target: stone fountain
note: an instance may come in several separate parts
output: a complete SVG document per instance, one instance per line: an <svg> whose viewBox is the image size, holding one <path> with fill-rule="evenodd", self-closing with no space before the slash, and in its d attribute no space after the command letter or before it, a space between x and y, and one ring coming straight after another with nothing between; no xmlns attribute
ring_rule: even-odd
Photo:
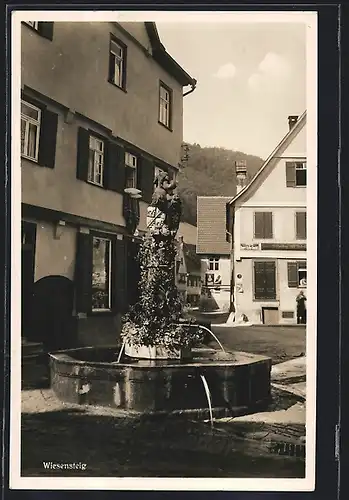
<svg viewBox="0 0 349 500"><path fill-rule="evenodd" d="M143 240L139 254L141 277L139 285L140 294L139 301L124 315L121 336L123 342L121 348L111 347L87 347L62 351L50 354L52 388L60 399L72 403L110 406L115 408L149 414L180 414L206 417L242 414L264 406L270 401L270 381L271 359L263 356L239 352L226 352L212 332L219 348L215 349L204 347L201 342L208 329L183 316L183 308L175 281L175 240L181 217L181 200L175 191L176 182L170 180L166 173L161 173L156 177L154 194L147 213L147 233Z"/></svg>

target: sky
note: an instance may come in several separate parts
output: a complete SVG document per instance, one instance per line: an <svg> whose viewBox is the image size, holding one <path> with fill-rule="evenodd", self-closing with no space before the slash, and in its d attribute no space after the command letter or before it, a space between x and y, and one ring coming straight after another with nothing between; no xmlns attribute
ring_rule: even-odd
<svg viewBox="0 0 349 500"><path fill-rule="evenodd" d="M300 22L284 23L233 23L172 23L156 22L160 38L166 49L189 74L198 81L196 90L184 98L184 141L205 146L223 147L266 158L273 150L288 130L288 115L302 115L306 107L306 25Z"/></svg>

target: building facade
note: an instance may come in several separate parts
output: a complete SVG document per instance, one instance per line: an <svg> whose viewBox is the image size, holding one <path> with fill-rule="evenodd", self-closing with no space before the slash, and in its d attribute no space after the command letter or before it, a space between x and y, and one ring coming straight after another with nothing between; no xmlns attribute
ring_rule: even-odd
<svg viewBox="0 0 349 500"><path fill-rule="evenodd" d="M244 315L253 324L297 324L297 313L296 298L301 290L306 295L307 278L306 227L307 203L306 199L307 167L306 140L306 113L299 117L289 117L289 131L247 186L240 185L240 190L228 205L228 222L233 239L232 244L232 254L234 285L233 299L237 320Z"/></svg>
<svg viewBox="0 0 349 500"><path fill-rule="evenodd" d="M232 272L231 265L230 244L227 237L226 224L226 204L232 199L228 197L210 196L198 196L197 201L197 254L200 256L202 264L202 308L208 311L218 310L226 312L230 310L231 300Z"/></svg>
<svg viewBox="0 0 349 500"><path fill-rule="evenodd" d="M152 198L154 178L158 170L164 170L175 176L181 156L184 87L195 89L196 82L169 55L161 43L154 23L62 22L52 23L31 22L22 24L21 127L22 226L22 315L23 335L30 340L42 341L50 348L61 348L67 346L115 343L119 330L121 316L129 304L136 300L139 273L135 260L141 236L146 231L146 209Z"/></svg>
<svg viewBox="0 0 349 500"><path fill-rule="evenodd" d="M183 302L187 306L191 308L195 308L199 307L202 284L202 279L201 260L196 253L196 245L185 242L183 237L179 235L178 244L176 274L176 283Z"/></svg>

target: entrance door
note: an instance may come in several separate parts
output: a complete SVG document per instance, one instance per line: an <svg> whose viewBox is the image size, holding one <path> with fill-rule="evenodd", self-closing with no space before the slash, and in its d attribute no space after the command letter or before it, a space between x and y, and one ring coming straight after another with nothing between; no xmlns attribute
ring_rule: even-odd
<svg viewBox="0 0 349 500"><path fill-rule="evenodd" d="M21 261L22 265L21 274L21 283L22 305L21 311L22 327L22 338L26 338L28 340L34 340L35 333L32 327L32 303L34 279L35 259L36 228L36 224L27 222L22 222L22 238Z"/></svg>
<svg viewBox="0 0 349 500"><path fill-rule="evenodd" d="M73 316L74 286L71 280L62 276L51 275L41 278L34 285L32 309L33 313L33 324L36 334L38 340L43 343L47 351L59 350L76 346L76 324Z"/></svg>
<svg viewBox="0 0 349 500"><path fill-rule="evenodd" d="M268 307L263 307L263 324L270 325L275 325L279 323L279 313L278 308Z"/></svg>

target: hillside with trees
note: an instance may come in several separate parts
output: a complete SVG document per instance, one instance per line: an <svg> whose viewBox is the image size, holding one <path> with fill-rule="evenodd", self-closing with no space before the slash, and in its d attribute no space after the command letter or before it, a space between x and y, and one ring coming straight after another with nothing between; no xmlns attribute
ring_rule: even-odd
<svg viewBox="0 0 349 500"><path fill-rule="evenodd" d="M198 144L188 144L187 160L182 161L182 167L178 177L178 190L183 202L183 213L182 220L190 223L196 225L197 200L197 196L234 196L236 193L235 161L245 161L247 168L247 183L251 179L261 166L263 162L261 158L236 151L215 147L202 147Z"/></svg>

